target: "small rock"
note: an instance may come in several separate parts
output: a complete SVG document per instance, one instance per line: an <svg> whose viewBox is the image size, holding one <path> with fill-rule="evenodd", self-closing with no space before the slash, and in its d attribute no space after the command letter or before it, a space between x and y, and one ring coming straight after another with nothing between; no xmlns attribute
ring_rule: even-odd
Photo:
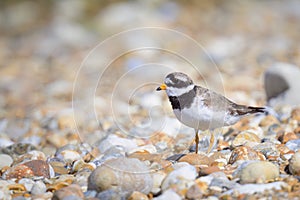
<svg viewBox="0 0 300 200"><path fill-rule="evenodd" d="M292 157L289 162L289 170L292 174L296 176L300 176L300 151L299 151L295 153Z"/></svg>
<svg viewBox="0 0 300 200"><path fill-rule="evenodd" d="M24 143L16 143L1 149L1 152L9 155L13 157L13 158L18 156L21 155L22 155L33 150L36 150L36 147L30 144Z"/></svg>
<svg viewBox="0 0 300 200"><path fill-rule="evenodd" d="M161 187L163 191L167 190L170 186L175 185L179 185L179 182L182 182L182 185L186 185L186 183L195 179L197 175L196 169L194 166L190 165L187 163L177 163L179 164L172 166L177 169L173 170L175 171L170 172L164 180L161 186Z"/></svg>
<svg viewBox="0 0 300 200"><path fill-rule="evenodd" d="M280 124L280 123L276 117L272 115L268 115L266 116L260 121L259 126L264 127L268 127L275 124Z"/></svg>
<svg viewBox="0 0 300 200"><path fill-rule="evenodd" d="M256 144L260 142L260 138L254 133L249 131L245 131L243 132L242 132L236 136L232 143L232 146L235 147L243 145L248 146L253 146L253 143Z"/></svg>
<svg viewBox="0 0 300 200"><path fill-rule="evenodd" d="M53 169L56 174L67 174L71 171L70 170L67 166L67 163L62 160L61 160L57 158L53 158L49 159L49 163L48 161L49 164Z"/></svg>
<svg viewBox="0 0 300 200"><path fill-rule="evenodd" d="M209 186L209 188L213 187L215 188L219 188L220 191L222 191L230 189L237 187L238 184L239 186L239 184L233 181L228 180L228 178L227 177L223 178L224 177L220 178L215 177L217 178L213 178Z"/></svg>
<svg viewBox="0 0 300 200"><path fill-rule="evenodd" d="M13 162L13 160L9 155L5 154L0 154L0 169L1 169L6 166L10 166Z"/></svg>
<svg viewBox="0 0 300 200"><path fill-rule="evenodd" d="M280 153L277 148L277 147L274 143L270 142L263 142L265 143L261 143L253 147L253 151L254 150L258 152L260 152L268 159L272 157L274 158L275 157L279 157Z"/></svg>
<svg viewBox="0 0 300 200"><path fill-rule="evenodd" d="M233 150L228 163L231 164L232 164L239 160L265 160L265 158L263 154L254 150L251 148L247 146L240 146L242 147L238 147Z"/></svg>
<svg viewBox="0 0 300 200"><path fill-rule="evenodd" d="M264 75L264 82L265 90L268 102L271 106L282 105L300 105L300 96L297 94L300 89L299 83L300 71L299 67L291 64L285 63L275 63L268 69L266 71Z"/></svg>
<svg viewBox="0 0 300 200"><path fill-rule="evenodd" d="M123 193L127 195L134 191L138 191L143 193L148 194L152 188L153 182L149 169L144 163L137 159L131 158L118 158L112 159L107 161L102 165L95 169L89 177L88 180L88 189L93 190L102 191L110 189L116 190L116 192Z"/></svg>
<svg viewBox="0 0 300 200"><path fill-rule="evenodd" d="M115 190L111 189L103 191L99 193L98 193L96 197L98 198L96 199L102 199L107 200L105 199L109 200L107 199L112 200L124 200L126 199L126 195L124 193L116 192Z"/></svg>
<svg viewBox="0 0 300 200"><path fill-rule="evenodd" d="M175 192L171 189L169 189L164 192L163 193L163 194L153 199L154 200L164 200L168 199L172 200L170 199L175 200L181 200L182 198Z"/></svg>
<svg viewBox="0 0 300 200"><path fill-rule="evenodd" d="M41 181L37 181L33 186L31 192L31 193L33 196L36 195L44 194L46 192L46 188L47 189L45 184Z"/></svg>
<svg viewBox="0 0 300 200"><path fill-rule="evenodd" d="M58 134L50 134L46 136L47 141L52 144L56 147L58 148L66 145L70 142L68 140L64 135Z"/></svg>
<svg viewBox="0 0 300 200"><path fill-rule="evenodd" d="M212 160L208 157L205 155L190 153L192 154L189 154L185 155L178 160L180 162L186 162L194 166L203 166L201 165L209 166L211 164Z"/></svg>
<svg viewBox="0 0 300 200"><path fill-rule="evenodd" d="M163 181L167 175L163 170L159 170L152 174L153 180L153 186L151 192L154 194L158 194L161 190L161 185Z"/></svg>
<svg viewBox="0 0 300 200"><path fill-rule="evenodd" d="M62 188L54 192L52 200L56 200L75 199L84 199L84 195L79 185L72 184L70 185Z"/></svg>
<svg viewBox="0 0 300 200"><path fill-rule="evenodd" d="M72 150L65 150L63 151L62 151L58 154L56 156L57 158L62 160L66 162L67 163L73 163L73 162L81 159L81 158L80 154L76 151Z"/></svg>
<svg viewBox="0 0 300 200"><path fill-rule="evenodd" d="M24 185L27 191L31 191L33 186L35 183L32 179L27 178L23 178L19 180L18 183Z"/></svg>
<svg viewBox="0 0 300 200"><path fill-rule="evenodd" d="M264 161L257 161L249 164L242 168L239 175L240 181L242 183L263 183L274 180L279 177L279 169L277 166L270 162Z"/></svg>
<svg viewBox="0 0 300 200"><path fill-rule="evenodd" d="M290 186L287 183L283 182L272 182L274 183L260 184L251 184L239 185L239 186L228 191L222 194L224 195L243 194L247 194L251 195L257 193L263 193L264 191L279 190L281 191L283 188L287 188L286 189Z"/></svg>
<svg viewBox="0 0 300 200"><path fill-rule="evenodd" d="M102 153L114 146L120 146L124 147L125 151L127 152L133 150L137 148L137 144L132 140L124 138L119 137L115 135L109 135L108 137L101 141L101 142L98 147L100 151Z"/></svg>
<svg viewBox="0 0 300 200"><path fill-rule="evenodd" d="M296 152L296 151L300 150L300 139L296 139L298 140L292 140L288 141L285 145L291 150Z"/></svg>
<svg viewBox="0 0 300 200"><path fill-rule="evenodd" d="M215 166L208 166L210 167L202 168L201 167L200 174L202 175L206 175L211 174L215 172L221 171L219 167Z"/></svg>
<svg viewBox="0 0 300 200"><path fill-rule="evenodd" d="M32 151L30 151L22 155L20 155L16 160L15 158L15 163L21 163L32 160L41 160L46 161L46 157L44 153L40 151L34 150Z"/></svg>
<svg viewBox="0 0 300 200"><path fill-rule="evenodd" d="M140 192L134 191L130 196L128 199L129 200L147 200L150 198L146 197L148 196Z"/></svg>
<svg viewBox="0 0 300 200"><path fill-rule="evenodd" d="M199 184L195 184L191 186L188 190L186 194L186 197L189 199L201 199L203 197L203 193L201 189L198 185Z"/></svg>
<svg viewBox="0 0 300 200"><path fill-rule="evenodd" d="M295 140L299 138L298 137L294 132L285 132L283 135L278 138L279 141L284 144L291 140Z"/></svg>
<svg viewBox="0 0 300 200"><path fill-rule="evenodd" d="M296 108L292 110L291 114L291 118L299 122L300 120L300 108Z"/></svg>

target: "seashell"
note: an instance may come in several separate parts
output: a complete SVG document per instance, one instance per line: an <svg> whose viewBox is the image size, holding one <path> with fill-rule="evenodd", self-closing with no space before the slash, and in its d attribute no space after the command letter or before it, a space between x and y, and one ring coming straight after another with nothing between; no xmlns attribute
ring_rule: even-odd
<svg viewBox="0 0 300 200"><path fill-rule="evenodd" d="M49 166L45 161L41 160L34 160L21 164L17 165L9 169L6 173L6 178L9 179L15 178L19 179L23 178L27 178L35 176L41 176L46 178L50 178L49 167Z"/></svg>

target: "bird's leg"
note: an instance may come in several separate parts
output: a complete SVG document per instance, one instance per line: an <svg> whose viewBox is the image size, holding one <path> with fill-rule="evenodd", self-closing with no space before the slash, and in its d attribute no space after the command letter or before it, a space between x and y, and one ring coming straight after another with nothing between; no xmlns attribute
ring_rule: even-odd
<svg viewBox="0 0 300 200"><path fill-rule="evenodd" d="M195 129L195 140L196 146L195 153L198 154L198 147L199 141L198 130Z"/></svg>
<svg viewBox="0 0 300 200"><path fill-rule="evenodd" d="M210 136L209 146L207 150L207 153L210 153L211 152L215 142L215 139L214 132L210 131L209 130L210 134L211 138Z"/></svg>

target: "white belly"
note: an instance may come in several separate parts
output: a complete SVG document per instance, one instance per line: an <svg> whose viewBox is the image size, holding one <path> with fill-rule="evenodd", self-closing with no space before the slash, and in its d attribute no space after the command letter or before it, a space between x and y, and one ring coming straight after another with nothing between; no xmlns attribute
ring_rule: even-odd
<svg viewBox="0 0 300 200"><path fill-rule="evenodd" d="M235 117L231 116L226 112L222 111L214 112L213 111L208 109L208 108L201 105L196 108L195 107L181 110L177 109L174 110L174 114L176 115L177 119L187 126L191 127L198 130L203 130L219 128L225 126L231 125L237 122L239 118L240 117Z"/></svg>

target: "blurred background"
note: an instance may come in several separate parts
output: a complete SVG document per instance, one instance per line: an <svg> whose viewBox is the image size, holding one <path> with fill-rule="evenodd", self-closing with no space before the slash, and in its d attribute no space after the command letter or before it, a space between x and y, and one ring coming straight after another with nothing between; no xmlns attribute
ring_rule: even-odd
<svg viewBox="0 0 300 200"><path fill-rule="evenodd" d="M212 0L206 1L191 0L187 1L182 0L172 1L164 0L144 1L140 0L124 1L82 1L78 0L48 1L2 0L0 5L0 106L1 132L8 132L9 119L40 119L44 116L58 116L58 125L72 127L76 126L72 120L72 103L73 85L77 77L81 81L78 87L79 95L84 96L89 89L95 90L95 98L92 102L96 108L98 117L104 117L110 113L107 109L111 106L107 99L119 79L131 69L136 66L154 62L166 65L174 65L176 69L189 73L198 83L204 83L208 81L222 83L222 91L231 99L239 103L245 103L255 105L265 105L262 76L264 70L276 62L286 62L300 66L300 2L296 0L286 1L243 1L239 0L233 1ZM119 59L114 60L106 71L107 66L101 66L100 61L109 57L110 52L121 48L130 49L131 45L144 38L131 36L128 41L110 43L109 49L91 61L97 69L105 69L101 80L105 79L103 89L89 81L95 81L100 75L93 76L93 70L82 71L78 72L89 52L101 42L120 32L141 27L159 27L175 30L183 33L197 41L207 52L195 53L186 45L173 41L168 43L169 50L177 49L201 61L196 63L201 71L200 75L181 61L172 58L164 52L151 51L145 52L141 51L123 56ZM162 71L151 87L147 87L147 91L151 91L166 72ZM150 77L153 71L145 72L136 72L135 77ZM212 59L220 74L216 75L211 69ZM128 78L134 83L129 86L136 85L133 79ZM126 103L135 101L126 99ZM27 125L21 124L21 130ZM88 115L77 115L84 118ZM14 124L13 130L18 132ZM159 98L165 98L162 93ZM80 100L79 105L85 104Z"/></svg>

